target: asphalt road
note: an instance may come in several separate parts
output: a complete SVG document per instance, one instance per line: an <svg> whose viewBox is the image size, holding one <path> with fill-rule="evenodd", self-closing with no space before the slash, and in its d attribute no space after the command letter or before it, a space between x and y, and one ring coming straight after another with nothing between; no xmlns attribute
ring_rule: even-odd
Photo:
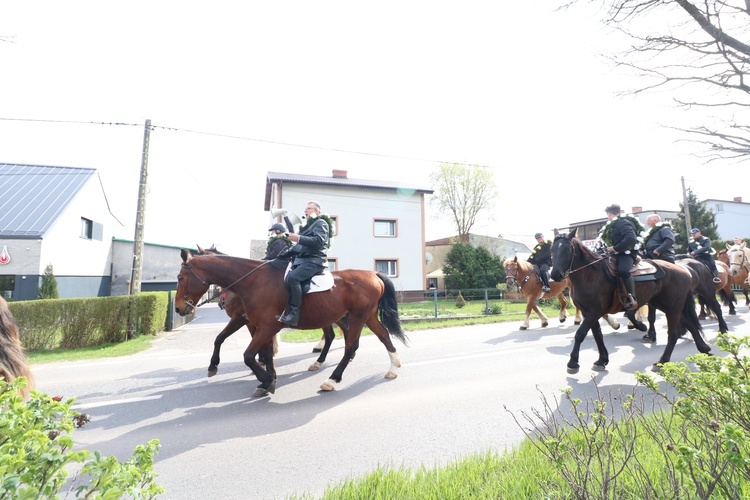
<svg viewBox="0 0 750 500"><path fill-rule="evenodd" d="M214 338L228 319L214 304L201 307L196 321L175 331L161 334L148 351L123 358L34 365L39 390L77 400L75 408L92 416L92 421L74 434L78 446L126 459L137 445L158 437L162 444L155 467L170 499L217 498L252 499L286 498L294 493L319 496L328 484L361 477L379 466L416 467L440 465L490 450L500 452L521 442L525 434L512 417L542 407L542 396L554 402L564 387L572 387L575 398L594 398L597 384L601 391L633 391L635 371L647 371L663 351L666 326L659 315L659 345L641 344L642 333L622 327L616 332L603 325L611 362L605 372L590 371L597 354L590 334L581 349L581 372L570 376L565 370L576 326L570 322L560 325L553 319L544 330L533 316L530 330L519 331L520 322L411 332L409 347L396 343L403 365L396 380L382 378L390 364L385 350L375 336L363 337L355 360L349 366L337 391L325 393L318 391L343 354L343 340L336 340L325 367L320 372L308 372L314 343L297 344L281 343L277 361L278 385L275 395L258 399L249 397L258 383L241 358L250 336L244 329L225 342L218 376L205 377ZM741 304L737 316L725 316L734 334L748 333L748 308ZM698 351L690 338L679 340L672 359L677 362ZM717 330L715 321L703 321L707 341L712 344Z"/></svg>

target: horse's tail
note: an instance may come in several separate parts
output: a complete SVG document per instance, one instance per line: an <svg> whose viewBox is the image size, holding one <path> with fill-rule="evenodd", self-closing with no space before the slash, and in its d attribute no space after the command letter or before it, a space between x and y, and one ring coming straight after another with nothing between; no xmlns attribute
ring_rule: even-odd
<svg viewBox="0 0 750 500"><path fill-rule="evenodd" d="M702 334L703 330L696 311L695 299L692 294L688 294L685 301L681 316L680 325L678 329L678 335L683 336L689 328L687 327L692 326L695 333Z"/></svg>
<svg viewBox="0 0 750 500"><path fill-rule="evenodd" d="M402 329L398 313L398 303L394 283L384 274L378 271L377 275L385 286L385 290L379 301L378 307L379 319L382 324L389 332L393 336L399 339L404 345L408 345L408 339Z"/></svg>
<svg viewBox="0 0 750 500"><path fill-rule="evenodd" d="M718 290L718 294L724 306L728 306L732 303L736 304L737 300L733 290L728 294L724 289Z"/></svg>

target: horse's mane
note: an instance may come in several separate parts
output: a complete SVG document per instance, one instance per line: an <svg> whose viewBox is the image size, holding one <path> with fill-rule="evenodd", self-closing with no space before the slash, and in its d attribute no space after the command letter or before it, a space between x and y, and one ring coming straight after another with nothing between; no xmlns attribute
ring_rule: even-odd
<svg viewBox="0 0 750 500"><path fill-rule="evenodd" d="M24 352L23 347L21 346L17 324L15 322L5 300L0 297L0 376L4 377L8 383L18 377L22 376L26 378L27 382L27 386L23 391L24 397L28 396L28 391L34 384L34 380L32 372L27 363Z"/></svg>
<svg viewBox="0 0 750 500"><path fill-rule="evenodd" d="M530 263L524 260L519 260L515 257L509 258L511 257L504 259L503 265L505 266L511 263L512 263L515 259L520 269L527 271L533 269L533 264Z"/></svg>

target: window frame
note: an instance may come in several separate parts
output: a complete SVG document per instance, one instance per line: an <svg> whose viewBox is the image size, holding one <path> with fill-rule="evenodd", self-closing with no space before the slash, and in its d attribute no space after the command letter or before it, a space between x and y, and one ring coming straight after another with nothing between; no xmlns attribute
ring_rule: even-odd
<svg viewBox="0 0 750 500"><path fill-rule="evenodd" d="M373 237L378 238L394 238L398 237L398 219L394 218L373 218ZM389 234L378 234L377 229L380 223L384 223L388 224Z"/></svg>

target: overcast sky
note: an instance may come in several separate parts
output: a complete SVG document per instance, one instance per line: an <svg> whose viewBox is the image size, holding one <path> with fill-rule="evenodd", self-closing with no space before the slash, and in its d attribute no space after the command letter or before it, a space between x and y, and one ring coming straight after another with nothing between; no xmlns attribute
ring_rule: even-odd
<svg viewBox="0 0 750 500"><path fill-rule="evenodd" d="M250 239L265 239L270 215L262 209L267 171L330 175L333 169L347 170L351 178L409 181L429 187L428 175L441 161L480 164L492 168L500 195L497 206L472 232L493 235L531 234L602 216L609 203L675 211L682 197L681 178L701 198L750 199L748 166L703 165L673 131L660 126L694 124L695 117L673 110L668 93L626 99L615 95L632 83L601 56L626 46L624 41L602 27L596 14L583 8L557 13L551 0L531 2L463 1L376 2L185 2L0 2L0 162L98 168L122 238L132 239L145 119L152 119L145 241L173 245L214 245L228 253L247 255ZM453 226L428 216L427 239L454 235ZM304 207L286 207L300 215Z"/></svg>

